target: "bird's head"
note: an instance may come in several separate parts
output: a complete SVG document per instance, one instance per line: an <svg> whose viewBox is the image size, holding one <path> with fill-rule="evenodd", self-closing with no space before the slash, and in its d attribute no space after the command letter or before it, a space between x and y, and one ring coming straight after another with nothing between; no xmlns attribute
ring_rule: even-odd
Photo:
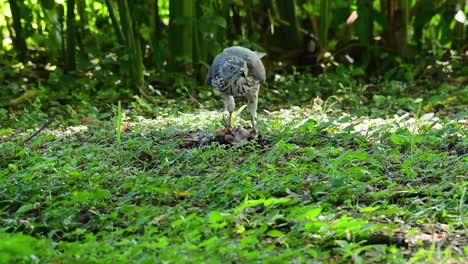
<svg viewBox="0 0 468 264"><path fill-rule="evenodd" d="M230 56L232 57L227 57L223 64L221 68L221 72L223 76L224 79L230 79L234 78L236 79L241 77L245 78L248 74L248 70L246 62L240 58L235 56Z"/></svg>

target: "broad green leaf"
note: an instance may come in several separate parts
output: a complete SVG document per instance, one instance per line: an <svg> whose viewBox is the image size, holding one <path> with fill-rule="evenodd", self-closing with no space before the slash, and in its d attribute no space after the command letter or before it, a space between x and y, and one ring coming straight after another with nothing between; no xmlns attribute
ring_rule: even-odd
<svg viewBox="0 0 468 264"><path fill-rule="evenodd" d="M314 219L319 216L322 210L323 209L319 207L317 208L310 209L304 208L302 209L307 211L304 212L306 213L300 214L297 218L296 216L296 220L300 220L305 219L311 220Z"/></svg>
<svg viewBox="0 0 468 264"><path fill-rule="evenodd" d="M220 212L216 211L212 211L212 213L211 211L208 217L211 224L212 223L217 223L218 221L222 221L224 218Z"/></svg>
<svg viewBox="0 0 468 264"><path fill-rule="evenodd" d="M157 242L153 242L151 245L152 247L157 248L163 248L169 245L169 242L166 236L161 236L163 237L158 238Z"/></svg>
<svg viewBox="0 0 468 264"><path fill-rule="evenodd" d="M179 226L185 222L184 219L178 219L176 220L171 223L171 227L175 228Z"/></svg>
<svg viewBox="0 0 468 264"><path fill-rule="evenodd" d="M211 211L208 217L210 223L210 227L215 228L220 228L224 227L228 224L225 220L225 218L220 212L216 211Z"/></svg>
<svg viewBox="0 0 468 264"><path fill-rule="evenodd" d="M378 212L379 215L396 215L403 214L404 212L404 210L393 205L386 206L388 207L384 209L379 211Z"/></svg>
<svg viewBox="0 0 468 264"><path fill-rule="evenodd" d="M213 23L217 25L222 28L226 28L226 21L223 17L219 16L215 16L213 20Z"/></svg>
<svg viewBox="0 0 468 264"><path fill-rule="evenodd" d="M316 126L317 122L315 120L307 119L306 119L303 123L299 125L298 130L301 132L315 131L316 130Z"/></svg>
<svg viewBox="0 0 468 264"><path fill-rule="evenodd" d="M73 195L73 202L76 203L86 202L89 201L92 196L93 195L89 192L85 192L87 191L83 192L74 192Z"/></svg>
<svg viewBox="0 0 468 264"><path fill-rule="evenodd" d="M273 230L269 230L266 234L271 237L281 237L285 235L280 231L275 229Z"/></svg>
<svg viewBox="0 0 468 264"><path fill-rule="evenodd" d="M375 206L373 207L367 207L360 209L360 212L365 213L371 213L379 209L381 207L379 206Z"/></svg>
<svg viewBox="0 0 468 264"><path fill-rule="evenodd" d="M403 136L395 134L392 134L390 138L392 142L398 145L408 144L409 142L407 138Z"/></svg>
<svg viewBox="0 0 468 264"><path fill-rule="evenodd" d="M105 189L100 188L96 190L93 196L94 199L98 200L102 200L109 197L110 195L111 197L111 193L110 191Z"/></svg>
<svg viewBox="0 0 468 264"><path fill-rule="evenodd" d="M12 133L13 131L13 129L9 128L5 128L7 129L0 129L0 136L6 136Z"/></svg>
<svg viewBox="0 0 468 264"><path fill-rule="evenodd" d="M315 218L319 216L322 210L322 208L318 207L320 208L315 208L307 211L304 215L308 218L310 219Z"/></svg>
<svg viewBox="0 0 468 264"><path fill-rule="evenodd" d="M240 225L237 225L236 228L236 233L239 234L243 234L245 231L246 230L244 226Z"/></svg>
<svg viewBox="0 0 468 264"><path fill-rule="evenodd" d="M33 209L34 205L32 204L24 204L26 205L22 205L16 212L17 213L24 213L29 211Z"/></svg>

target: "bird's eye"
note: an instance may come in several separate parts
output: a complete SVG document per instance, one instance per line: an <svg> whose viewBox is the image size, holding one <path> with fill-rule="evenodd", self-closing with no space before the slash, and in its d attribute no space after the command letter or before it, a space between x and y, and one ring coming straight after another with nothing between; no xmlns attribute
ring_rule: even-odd
<svg viewBox="0 0 468 264"><path fill-rule="evenodd" d="M230 66L230 70L232 73L235 69L235 67L234 66Z"/></svg>

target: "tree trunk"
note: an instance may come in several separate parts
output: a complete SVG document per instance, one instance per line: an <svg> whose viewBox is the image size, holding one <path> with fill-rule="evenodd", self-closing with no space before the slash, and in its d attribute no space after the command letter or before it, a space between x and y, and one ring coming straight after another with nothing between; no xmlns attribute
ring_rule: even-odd
<svg viewBox="0 0 468 264"><path fill-rule="evenodd" d="M373 38L374 28L373 5L372 1L364 0L357 0L357 11L358 17L354 24L354 31L358 38L360 46L362 46L362 52L360 58L360 62L366 69L371 62L372 58L372 53L370 48L374 42Z"/></svg>
<svg viewBox="0 0 468 264"><path fill-rule="evenodd" d="M240 9L235 3L231 3L232 21L232 29L230 33L231 37L232 42L233 41L237 38L242 35L242 21L241 17L239 13L239 9ZM231 20L226 20L229 21Z"/></svg>
<svg viewBox="0 0 468 264"><path fill-rule="evenodd" d="M27 47L24 34L22 25L21 24L22 15L21 12L20 8L18 4L19 0L9 0L10 9L12 14L13 22L13 28L15 32L15 34L13 38L13 45L17 53L17 58L24 63L27 57Z"/></svg>
<svg viewBox="0 0 468 264"><path fill-rule="evenodd" d="M407 41L408 25L410 2L409 0L380 0L381 10L388 23L388 27L383 31L383 42L386 48L393 51L402 58L405 59L407 58Z"/></svg>
<svg viewBox="0 0 468 264"><path fill-rule="evenodd" d="M77 0L77 11L80 18L80 23L83 27L84 26L88 25L88 20L86 10L86 0Z"/></svg>
<svg viewBox="0 0 468 264"><path fill-rule="evenodd" d="M76 26L77 45L82 53L86 53L85 50L84 38L90 35L90 33L88 25L88 19L86 11L86 0L76 0L76 10L79 17L79 20Z"/></svg>
<svg viewBox="0 0 468 264"><path fill-rule="evenodd" d="M321 49L326 49L328 45L328 33L330 18L330 13L329 0L320 0L320 17L319 40L319 44Z"/></svg>
<svg viewBox="0 0 468 264"><path fill-rule="evenodd" d="M112 25L116 34L117 38L118 41L120 45L124 46L125 44L123 33L120 27L120 25L115 14L115 11L110 0L105 0L106 5L108 10Z"/></svg>
<svg viewBox="0 0 468 264"><path fill-rule="evenodd" d="M169 68L176 71L192 71L191 61L192 63L193 45L193 25L194 2L191 0L181 0L179 1L170 1L169 10L170 8L169 37L169 48L170 52L169 63Z"/></svg>
<svg viewBox="0 0 468 264"><path fill-rule="evenodd" d="M48 32L48 48L51 59L55 65L57 63L57 59L59 55L62 50L63 45L62 28L62 24L60 20L63 19L56 4L54 0L40 0L41 7L46 19L50 23L46 23L46 27Z"/></svg>
<svg viewBox="0 0 468 264"><path fill-rule="evenodd" d="M67 41L66 46L66 71L76 71L76 49L75 51L76 43L76 33L75 8L75 0L67 0L66 30L66 37Z"/></svg>
<svg viewBox="0 0 468 264"><path fill-rule="evenodd" d="M355 24L355 29L357 37L358 36L360 44L365 45L363 46L369 47L373 42L373 32L374 26L373 28L374 19L372 15L373 9L371 1L363 0L358 0L358 7L357 9L358 17Z"/></svg>
<svg viewBox="0 0 468 264"><path fill-rule="evenodd" d="M153 63L157 69L161 68L163 61L162 57L159 43L162 38L162 28L161 26L162 22L159 13L159 9L158 0L152 0L149 5L150 27L152 30L150 37L151 55Z"/></svg>
<svg viewBox="0 0 468 264"><path fill-rule="evenodd" d="M280 21L280 24L277 28L275 35L276 42L278 46L284 49L301 49L303 45L302 44L302 37L300 33L295 10L296 4L296 0L283 1L285 0L276 0L276 14Z"/></svg>
<svg viewBox="0 0 468 264"><path fill-rule="evenodd" d="M244 0L244 7L246 14L244 18L244 29L242 32L243 37L249 38L250 37L256 32L255 27L255 20L257 19L253 13L254 12L252 12L255 8L254 4L252 0Z"/></svg>
<svg viewBox="0 0 468 264"><path fill-rule="evenodd" d="M423 37L423 31L424 27L431 19L434 15L436 9L433 4L433 0L418 0L413 9L414 18L413 27L413 39L417 44L418 49L422 49Z"/></svg>
<svg viewBox="0 0 468 264"><path fill-rule="evenodd" d="M203 37L203 32L200 31L198 26L200 17L203 15L202 11L203 1L206 5L206 1L202 0L196 0L195 8L194 13L196 19L193 24L193 61L195 68L195 76L197 80L202 82L206 79L207 69L204 65L207 61L207 45L204 35Z"/></svg>
<svg viewBox="0 0 468 264"><path fill-rule="evenodd" d="M133 28L134 21L131 14L131 7L133 7L129 5L127 0L119 0L118 3L119 7L120 19L122 30L125 41L126 50L128 57L128 63L126 63L125 71L129 73L130 79L127 84L141 92L144 85L144 72L143 59L141 49L140 36L136 34ZM138 3L132 2L133 5Z"/></svg>

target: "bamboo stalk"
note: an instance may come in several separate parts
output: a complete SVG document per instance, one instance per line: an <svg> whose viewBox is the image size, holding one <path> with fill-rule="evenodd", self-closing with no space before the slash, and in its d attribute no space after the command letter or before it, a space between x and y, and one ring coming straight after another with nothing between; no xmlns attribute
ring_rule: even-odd
<svg viewBox="0 0 468 264"><path fill-rule="evenodd" d="M372 2L365 0L357 0L358 6L358 17L356 23L357 28L358 26L357 32L359 39L360 43L369 47L373 42L374 19L372 15Z"/></svg>
<svg viewBox="0 0 468 264"><path fill-rule="evenodd" d="M319 36L319 42L320 46L322 49L326 49L328 45L328 34L330 17L330 13L329 0L320 0L320 13Z"/></svg>
<svg viewBox="0 0 468 264"><path fill-rule="evenodd" d="M116 34L119 44L123 46L125 41L124 42L124 37L118 21L113 7L110 1L111 0L105 0L106 5L108 10L110 19L111 19L112 25Z"/></svg>
<svg viewBox="0 0 468 264"><path fill-rule="evenodd" d="M150 35L150 42L152 58L155 68L159 69L162 65L162 59L159 42L162 38L161 31L162 33L161 23L161 19L159 13L159 7L158 0L154 0L150 2L150 11L149 9L150 20L149 20L152 31Z"/></svg>
<svg viewBox="0 0 468 264"><path fill-rule="evenodd" d="M286 1L280 0L276 0L276 12L279 19L286 22L279 25L276 33L275 31L277 45L285 49L300 49L302 45L302 37L299 30L299 26L297 21L295 9L296 5L296 0Z"/></svg>
<svg viewBox="0 0 468 264"><path fill-rule="evenodd" d="M195 71L196 69L195 75L198 81L204 81L206 76L207 70L202 64L207 62L207 44L205 38L199 28L199 21L203 14L202 9L202 5L204 0L196 0L196 5L192 6L194 7L195 20L193 24L193 61L196 65L195 66ZM223 36L225 34L219 34Z"/></svg>
<svg viewBox="0 0 468 264"><path fill-rule="evenodd" d="M80 18L80 23L83 27L84 26L88 24L88 19L86 11L86 0L77 0L77 12Z"/></svg>
<svg viewBox="0 0 468 264"><path fill-rule="evenodd" d="M49 37L48 38L48 46L51 60L56 63L58 55L61 50L63 44L62 31L62 23L59 21L64 18L61 16L60 11L57 4L52 0L47 1L40 1L41 8L47 22L46 24L46 28L48 32Z"/></svg>
<svg viewBox="0 0 468 264"><path fill-rule="evenodd" d="M27 47L23 29L21 23L22 16L20 8L18 4L18 0L9 0L10 9L12 14L13 22L13 28L15 32L15 34L13 38L13 45L15 49L17 52L17 56L19 60L24 62L26 60L27 54Z"/></svg>
<svg viewBox="0 0 468 264"><path fill-rule="evenodd" d="M76 71L76 49L75 51L76 43L76 33L75 8L75 0L67 0L66 30L66 67L66 71Z"/></svg>
<svg viewBox="0 0 468 264"><path fill-rule="evenodd" d="M399 11L401 14L401 22L400 30L396 32L396 33L400 35L399 37L399 41L398 45L399 55L403 58L407 59L408 58L407 49L408 45L407 44L409 28L409 20L410 4L410 0L399 0Z"/></svg>
<svg viewBox="0 0 468 264"><path fill-rule="evenodd" d="M141 51L141 46L139 36L136 36L133 27L134 22L132 18L130 8L127 0L119 0L118 3L120 16L120 20L123 34L125 39L125 46L127 47L128 57L129 58L126 70L130 75L130 81L129 85L135 88L140 91L144 85L143 64L142 56Z"/></svg>
<svg viewBox="0 0 468 264"><path fill-rule="evenodd" d="M170 1L169 9L170 11L169 38L170 59L169 66L172 70L179 71L185 71L183 70L191 71L192 65L188 62L192 60L193 48L193 16L194 8L193 6L194 2L190 0L181 0L179 1Z"/></svg>

